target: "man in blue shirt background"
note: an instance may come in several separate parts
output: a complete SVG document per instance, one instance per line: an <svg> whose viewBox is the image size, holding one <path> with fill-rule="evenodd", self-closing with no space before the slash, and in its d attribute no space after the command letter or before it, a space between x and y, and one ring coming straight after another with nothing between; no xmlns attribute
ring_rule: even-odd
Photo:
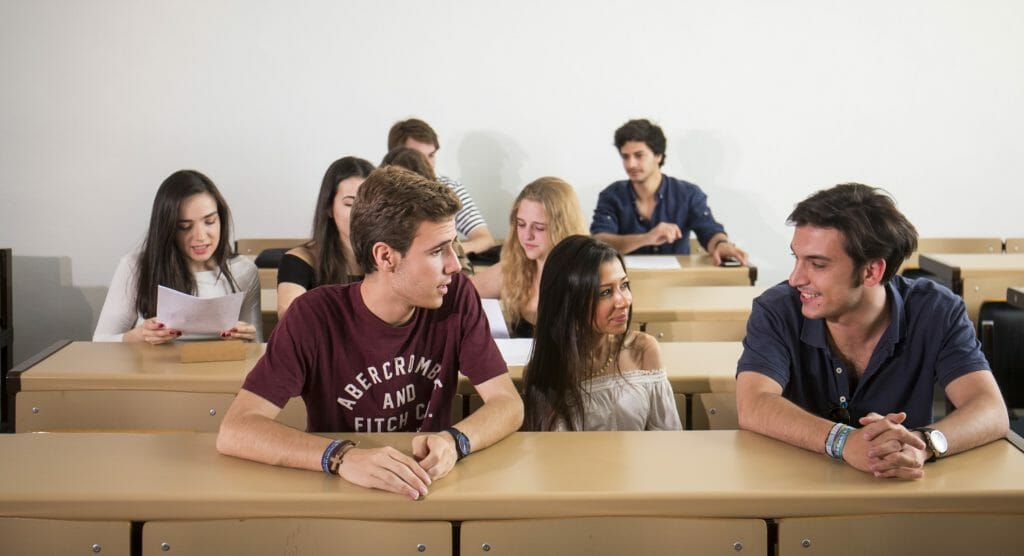
<svg viewBox="0 0 1024 556"><path fill-rule="evenodd" d="M628 121L615 132L615 146L619 151L629 179L616 182L607 187L599 196L590 231L595 237L612 245L622 254L689 254L689 236L692 229L699 242L718 264L730 259L747 266L747 254L729 241L723 226L715 220L707 204L707 197L697 185L662 174L660 169L664 162L667 141L661 128L645 119Z"/></svg>
<svg viewBox="0 0 1024 556"><path fill-rule="evenodd" d="M798 204L787 221L795 227L791 247L796 262L788 282L772 287L754 301L741 358L737 365L737 406L740 427L827 455L878 477L920 478L924 462L960 452L1007 435L1009 415L962 301L949 290L926 279L911 280L895 275L902 262L917 248L917 232L883 191L860 184L842 184L815 194ZM932 425L932 402L936 383L956 409Z"/></svg>

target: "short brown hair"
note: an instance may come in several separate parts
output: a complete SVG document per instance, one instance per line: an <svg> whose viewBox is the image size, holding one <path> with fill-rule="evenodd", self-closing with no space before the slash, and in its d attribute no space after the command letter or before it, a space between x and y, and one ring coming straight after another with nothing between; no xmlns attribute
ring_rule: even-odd
<svg viewBox="0 0 1024 556"><path fill-rule="evenodd" d="M431 180L437 179L433 169L425 155L418 150L403 146L399 146L391 149L382 160L381 166L397 166L411 171Z"/></svg>
<svg viewBox="0 0 1024 556"><path fill-rule="evenodd" d="M453 217L461 207L458 199L447 186L396 166L387 166L373 171L359 189L351 214L351 240L356 261L367 275L377 270L372 247L379 242L383 242L404 255L411 245L420 224L425 221L439 222Z"/></svg>
<svg viewBox="0 0 1024 556"><path fill-rule="evenodd" d="M882 189L856 183L844 183L815 193L797 205L786 221L790 225L801 226L808 225L839 230L844 238L844 250L853 261L856 270L871 260L882 259L886 260L886 268L882 278L882 284L888 282L907 258L916 250L918 234L915 228L897 208L893 199Z"/></svg>
<svg viewBox="0 0 1024 556"><path fill-rule="evenodd" d="M400 146L404 146L406 140L411 138L423 143L433 144L436 150L440 148L436 132L425 121L415 118L411 118L406 120L396 122L391 128L388 135L388 151Z"/></svg>

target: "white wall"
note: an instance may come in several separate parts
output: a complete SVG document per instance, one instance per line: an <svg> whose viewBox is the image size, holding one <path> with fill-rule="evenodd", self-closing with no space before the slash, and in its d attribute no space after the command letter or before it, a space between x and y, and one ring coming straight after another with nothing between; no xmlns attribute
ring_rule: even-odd
<svg viewBox="0 0 1024 556"><path fill-rule="evenodd" d="M351 153L377 162L385 151L387 129L395 121L415 114L431 122L440 134L439 170L468 185L497 234L505 234L508 205L520 187L540 175L559 175L574 184L588 213L600 188L624 176L611 143L613 130L631 117L650 117L663 125L669 140L666 172L699 183L733 238L754 255L764 285L785 278L790 264L785 216L796 202L814 190L852 179L888 188L923 235L1021 236L1024 100L1024 4L1013 1L667 1L363 2L2 0L0 9L0 245L15 248L16 361L22 360L58 338L88 339L118 258L141 240L155 188L171 172L184 166L202 170L220 186L235 213L236 236L304 236L321 174L333 159Z"/></svg>

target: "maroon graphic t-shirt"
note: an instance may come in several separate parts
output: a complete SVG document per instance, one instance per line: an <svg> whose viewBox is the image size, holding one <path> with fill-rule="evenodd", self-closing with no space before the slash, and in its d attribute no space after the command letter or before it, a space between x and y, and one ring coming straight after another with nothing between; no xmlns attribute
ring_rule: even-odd
<svg viewBox="0 0 1024 556"><path fill-rule="evenodd" d="M302 396L307 408L307 430L311 432L437 432L450 425L451 409L460 370L475 386L508 371L507 367L493 339L476 290L462 274L455 274L439 310L417 308L411 321L400 327L389 326L371 313L362 301L361 283L321 286L298 297L274 330L265 353L249 373L242 387L282 408L291 397Z"/></svg>

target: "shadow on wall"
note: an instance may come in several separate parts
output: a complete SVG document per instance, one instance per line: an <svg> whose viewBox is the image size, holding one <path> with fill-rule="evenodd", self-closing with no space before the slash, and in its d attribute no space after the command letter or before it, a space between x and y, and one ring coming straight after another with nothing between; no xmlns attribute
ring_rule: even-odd
<svg viewBox="0 0 1024 556"><path fill-rule="evenodd" d="M758 267L758 285L770 286L786 278L789 272L788 246L790 241L784 222L770 222L765 217L773 217L762 212L761 198L769 193L760 189L758 184L743 184L746 189L736 189L735 171L741 161L742 153L729 139L706 130L691 130L669 139L667 164L682 170L682 174L673 176L698 184L708 197L708 204L717 220L723 224L729 234L750 256L753 264ZM758 191L757 195L750 194L750 190Z"/></svg>
<svg viewBox="0 0 1024 556"><path fill-rule="evenodd" d="M507 234L509 210L516 196L526 183L521 175L521 170L525 157L524 151L516 141L502 133L477 131L466 133L458 147L459 180L467 189L485 218L492 233L497 238L502 238Z"/></svg>
<svg viewBox="0 0 1024 556"><path fill-rule="evenodd" d="M13 261L13 283L14 365L18 364L59 340L90 340L96 320L105 298L107 287L81 288L73 286L70 257L24 257L14 256Z"/></svg>

